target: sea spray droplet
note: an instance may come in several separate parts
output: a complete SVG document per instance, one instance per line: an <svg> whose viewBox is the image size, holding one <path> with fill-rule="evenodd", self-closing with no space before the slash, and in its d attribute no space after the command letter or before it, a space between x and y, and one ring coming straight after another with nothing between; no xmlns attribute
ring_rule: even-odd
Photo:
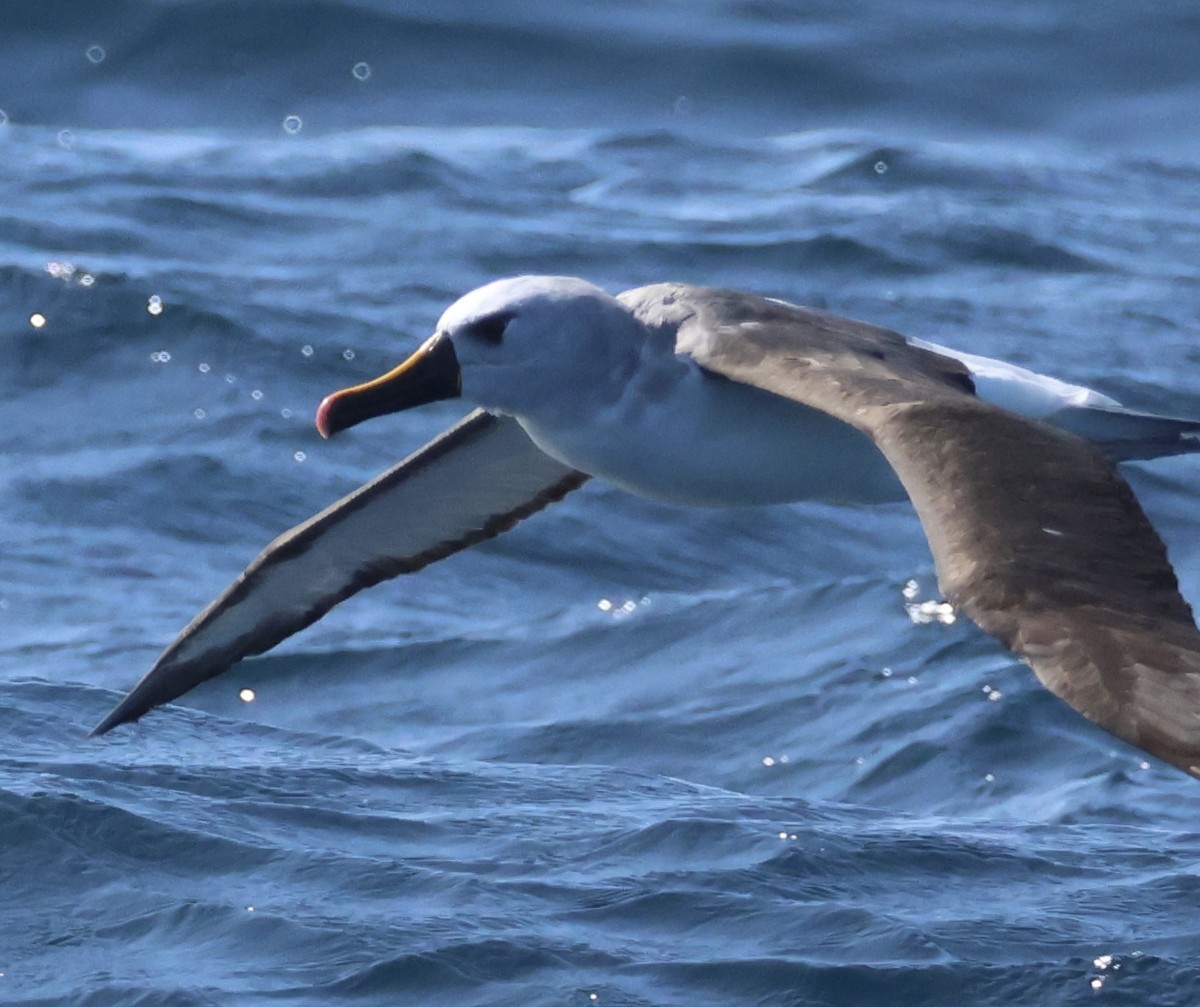
<svg viewBox="0 0 1200 1007"><path fill-rule="evenodd" d="M69 149L74 145L74 137L71 131L67 129L63 129L58 133L57 138L58 143L63 147Z"/></svg>
<svg viewBox="0 0 1200 1007"><path fill-rule="evenodd" d="M355 64L352 70L353 76L360 81L366 81L371 75L372 71L370 65L365 62L360 62Z"/></svg>
<svg viewBox="0 0 1200 1007"><path fill-rule="evenodd" d="M29 320L31 326L36 329L41 329L46 325L47 319L43 314L36 312L30 315Z"/></svg>
<svg viewBox="0 0 1200 1007"><path fill-rule="evenodd" d="M100 64L105 60L107 53L103 46L99 45L92 45L87 48L85 53L87 60L93 64Z"/></svg>
<svg viewBox="0 0 1200 1007"><path fill-rule="evenodd" d="M69 282L75 274L76 268L72 263L52 260L45 264L44 270L53 278Z"/></svg>
<svg viewBox="0 0 1200 1007"><path fill-rule="evenodd" d="M293 115L288 115L283 121L283 129L288 133L294 135L300 132L303 126L302 120L299 116Z"/></svg>

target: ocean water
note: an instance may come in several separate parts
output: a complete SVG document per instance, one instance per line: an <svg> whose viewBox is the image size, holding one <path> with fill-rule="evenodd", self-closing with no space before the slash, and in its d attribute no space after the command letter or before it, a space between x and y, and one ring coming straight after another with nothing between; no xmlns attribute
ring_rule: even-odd
<svg viewBox="0 0 1200 1007"><path fill-rule="evenodd" d="M1200 1004L1200 788L1088 725L966 621L922 623L906 604L938 597L927 547L908 507L673 510L594 483L497 540L354 598L310 630L131 727L90 742L85 735L184 624L271 539L450 425L463 410L445 404L373 422L325 444L311 426L321 396L396 364L463 290L522 271L580 274L615 291L664 278L757 289L1087 383L1138 406L1200 416L1200 16L1193 1L1123 4L726 0L486 5L355 0L49 0L0 6L0 1004L46 1005L949 1005ZM1200 601L1200 462L1180 457L1126 470L1169 545L1185 592Z"/></svg>

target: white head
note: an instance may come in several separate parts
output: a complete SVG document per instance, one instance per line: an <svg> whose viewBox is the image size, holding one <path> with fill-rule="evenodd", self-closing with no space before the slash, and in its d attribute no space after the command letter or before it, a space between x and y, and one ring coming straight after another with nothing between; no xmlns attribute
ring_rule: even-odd
<svg viewBox="0 0 1200 1007"><path fill-rule="evenodd" d="M613 386L633 372L644 331L623 305L599 287L578 278L548 276L524 276L492 282L465 295L447 309L436 327L453 345L461 372L461 394L466 400L489 409L518 416L534 415L547 406L548 395Z"/></svg>
<svg viewBox="0 0 1200 1007"><path fill-rule="evenodd" d="M329 395L318 411L317 424L324 436L373 416L457 395L495 412L551 421L585 397L594 402L603 401L602 389L618 389L636 368L646 331L621 303L601 289L581 279L549 276L524 276L492 282L463 296L443 313L434 335L405 363L374 381Z"/></svg>

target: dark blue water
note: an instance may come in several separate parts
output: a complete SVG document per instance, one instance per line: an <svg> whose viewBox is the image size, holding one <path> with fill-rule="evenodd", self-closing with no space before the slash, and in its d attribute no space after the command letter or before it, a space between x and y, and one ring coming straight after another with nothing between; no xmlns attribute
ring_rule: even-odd
<svg viewBox="0 0 1200 1007"><path fill-rule="evenodd" d="M356 598L300 637L136 725L95 742L83 736L174 635L272 537L393 462L458 417L452 406L396 416L323 444L310 423L322 395L397 363L460 292L503 274L578 273L615 291L664 278L756 288L1088 383L1135 405L1200 416L1200 22L1193 0L1155 4L677 2L480 4L236 0L44 2L0 6L0 819L0 1003L50 1005L995 1005L1200 1003L1200 788L1111 739L1040 689L1030 673L966 623L920 625L906 615L904 585L936 598L931 559L908 508L792 507L732 512L671 510L593 484L499 540ZM1200 599L1200 465L1186 457L1131 469L1131 478L1169 543L1186 593Z"/></svg>

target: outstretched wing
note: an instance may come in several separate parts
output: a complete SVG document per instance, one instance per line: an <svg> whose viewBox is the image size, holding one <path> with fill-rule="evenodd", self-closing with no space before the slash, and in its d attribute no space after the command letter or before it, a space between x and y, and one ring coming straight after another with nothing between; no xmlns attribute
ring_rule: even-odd
<svg viewBox="0 0 1200 1007"><path fill-rule="evenodd" d="M221 673L244 657L261 653L314 622L346 598L385 579L415 571L467 547L497 535L581 485L587 476L553 459L536 447L516 421L477 410L401 463L272 542L222 595L201 612L163 653L150 671L93 731L95 736L134 719Z"/></svg>
<svg viewBox="0 0 1200 1007"><path fill-rule="evenodd" d="M678 289L665 310L656 288L648 288L636 310L643 318L677 322L677 351L690 356L708 370L825 411L870 435L895 469L912 500L930 542L941 588L948 600L1027 662L1045 686L1095 723L1140 748L1200 778L1200 637L1161 540L1126 483L1099 450L1080 438L991 406L969 394L945 365L905 346L885 330L731 292Z"/></svg>

